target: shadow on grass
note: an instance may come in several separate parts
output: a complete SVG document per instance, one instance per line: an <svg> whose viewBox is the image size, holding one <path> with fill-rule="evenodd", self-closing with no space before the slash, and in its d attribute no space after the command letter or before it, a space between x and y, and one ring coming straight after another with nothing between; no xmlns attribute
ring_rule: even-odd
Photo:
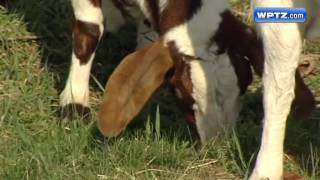
<svg viewBox="0 0 320 180"><path fill-rule="evenodd" d="M37 40L42 50L41 66L47 67L49 71L55 75L55 87L59 94L62 90L69 71L72 47L72 22L73 18L71 2L64 0L16 0L12 1L6 0L2 0L0 4L6 7L10 13L18 14L25 22L29 31L36 35L30 40ZM136 45L136 28L134 24L130 23L121 29L118 34L105 34L100 43L98 48L91 73L103 87L114 68L120 63L121 59L129 53L133 51ZM160 107L162 123L160 128L164 129L164 134L173 134L178 127L184 131L189 131L176 106L173 94L167 83L159 90L145 107L143 111L128 128L128 133L145 127L145 121L149 115L152 124L154 123L156 108ZM93 94L101 94L101 90L96 82L91 77L90 82L90 89ZM186 128L181 128L182 121ZM12 37L18 39L23 37Z"/></svg>
<svg viewBox="0 0 320 180"><path fill-rule="evenodd" d="M1 4L7 7L10 13L19 14L23 19L27 25L29 31L35 34L34 39L38 40L43 50L41 62L42 66L47 66L51 72L56 73L56 87L58 91L61 91L68 74L72 47L72 41L71 34L73 17L71 3L70 1L60 0L34 0L22 1L16 0L12 1L6 0L2 0ZM107 42L104 38L100 44L93 68L92 73L98 79L101 84L105 83L108 76L119 62L127 53L132 51L135 45L134 38L135 40L135 27L131 25L130 26L123 28L127 30L120 30L119 34L114 36L109 36ZM93 86L95 91L98 86ZM17 39L24 37L16 37ZM128 33L123 33L125 31Z"/></svg>

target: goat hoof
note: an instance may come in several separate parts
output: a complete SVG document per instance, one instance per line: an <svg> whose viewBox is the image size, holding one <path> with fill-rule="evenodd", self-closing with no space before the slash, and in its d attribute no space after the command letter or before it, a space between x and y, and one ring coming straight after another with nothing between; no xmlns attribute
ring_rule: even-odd
<svg viewBox="0 0 320 180"><path fill-rule="evenodd" d="M251 175L249 179L250 180L281 180L282 174L273 174L270 172L263 172L255 170L254 170Z"/></svg>
<svg viewBox="0 0 320 180"><path fill-rule="evenodd" d="M73 119L76 117L80 117L83 121L84 123L89 124L91 119L91 113L90 108L81 104L75 103L70 103L72 104L68 104L60 108L60 113L61 119Z"/></svg>
<svg viewBox="0 0 320 180"><path fill-rule="evenodd" d="M314 59L310 59L306 58L300 63L299 67L300 75L303 77L305 77L311 74L313 74L311 73L315 70L316 64L316 63Z"/></svg>
<svg viewBox="0 0 320 180"><path fill-rule="evenodd" d="M290 172L284 172L283 176L283 180L302 180L305 179L297 174Z"/></svg>

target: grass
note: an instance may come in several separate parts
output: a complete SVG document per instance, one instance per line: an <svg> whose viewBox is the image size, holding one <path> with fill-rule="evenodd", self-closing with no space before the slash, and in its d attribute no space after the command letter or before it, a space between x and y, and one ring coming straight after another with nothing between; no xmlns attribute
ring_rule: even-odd
<svg viewBox="0 0 320 180"><path fill-rule="evenodd" d="M254 161L254 156L259 146L260 137L262 112L260 91L253 86L244 99L244 109L234 131L224 137L215 140L205 147L199 148L193 129L188 128L175 104L170 88L166 85L154 96L140 115L124 134L117 138L109 140L102 138L95 126L94 122L88 126L82 124L79 118L69 123L59 126L58 103L58 96L62 89L67 75L71 48L70 40L71 12L69 1L59 0L29 0L27 1L13 1L10 8L6 9L0 6L0 179L240 179L246 177ZM287 129L285 166L286 170L299 174L308 179L320 179L319 167L320 163L319 152L320 139L319 122L320 116L319 112L315 112L308 120L298 120L293 118L289 120ZM110 36L107 41L101 43L93 70L91 84L91 101L95 120L97 110L102 94L99 84L104 84L119 60L134 48L134 39L135 31L133 25L128 25L117 35ZM320 82L319 76L312 75L306 79L315 92L319 91ZM318 44L307 45L306 53L319 53L320 48ZM240 12L246 10L249 5L240 1L232 1Z"/></svg>

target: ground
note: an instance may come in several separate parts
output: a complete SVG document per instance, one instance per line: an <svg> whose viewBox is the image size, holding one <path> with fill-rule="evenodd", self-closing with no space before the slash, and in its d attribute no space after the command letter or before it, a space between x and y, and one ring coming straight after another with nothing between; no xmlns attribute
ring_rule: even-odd
<svg viewBox="0 0 320 180"><path fill-rule="evenodd" d="M259 146L261 126L262 109L261 102L261 90L258 78L244 98L244 107L239 121L233 131L202 148L198 147L198 141L192 129L187 126L176 106L172 92L168 85L164 85L148 104L141 114L123 135L117 138L111 139L102 138L95 126L94 121L89 125L82 124L80 118L76 118L71 122L64 124L59 124L58 96L63 87L68 71L71 47L71 20L72 14L69 0L38 0L18 1L10 1L8 8L0 7L0 179L241 179L247 176L251 169ZM292 116L288 122L287 135L285 146L285 168L287 172L293 172L307 179L320 179L320 159L319 155L320 135L319 127L320 113L316 111L308 119L298 119ZM94 120L101 98L103 87L108 77L123 56L132 51L135 45L134 38L135 33L134 26L129 25L120 31L118 35L110 36L101 43L92 73L91 86L91 100ZM314 72L305 79L316 95L320 95L320 80L319 63ZM244 21L248 22L248 1L233 0L235 11ZM320 44L306 42L305 54L312 57L320 54ZM317 64L320 58L316 58ZM1 5L6 2L0 1Z"/></svg>

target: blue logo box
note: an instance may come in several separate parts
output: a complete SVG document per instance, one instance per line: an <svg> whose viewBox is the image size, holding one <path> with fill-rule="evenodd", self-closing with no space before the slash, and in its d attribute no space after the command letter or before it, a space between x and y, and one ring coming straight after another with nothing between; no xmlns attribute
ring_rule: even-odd
<svg viewBox="0 0 320 180"><path fill-rule="evenodd" d="M305 8L255 8L254 11L254 21L257 23L302 23L306 22L307 18L307 13Z"/></svg>

